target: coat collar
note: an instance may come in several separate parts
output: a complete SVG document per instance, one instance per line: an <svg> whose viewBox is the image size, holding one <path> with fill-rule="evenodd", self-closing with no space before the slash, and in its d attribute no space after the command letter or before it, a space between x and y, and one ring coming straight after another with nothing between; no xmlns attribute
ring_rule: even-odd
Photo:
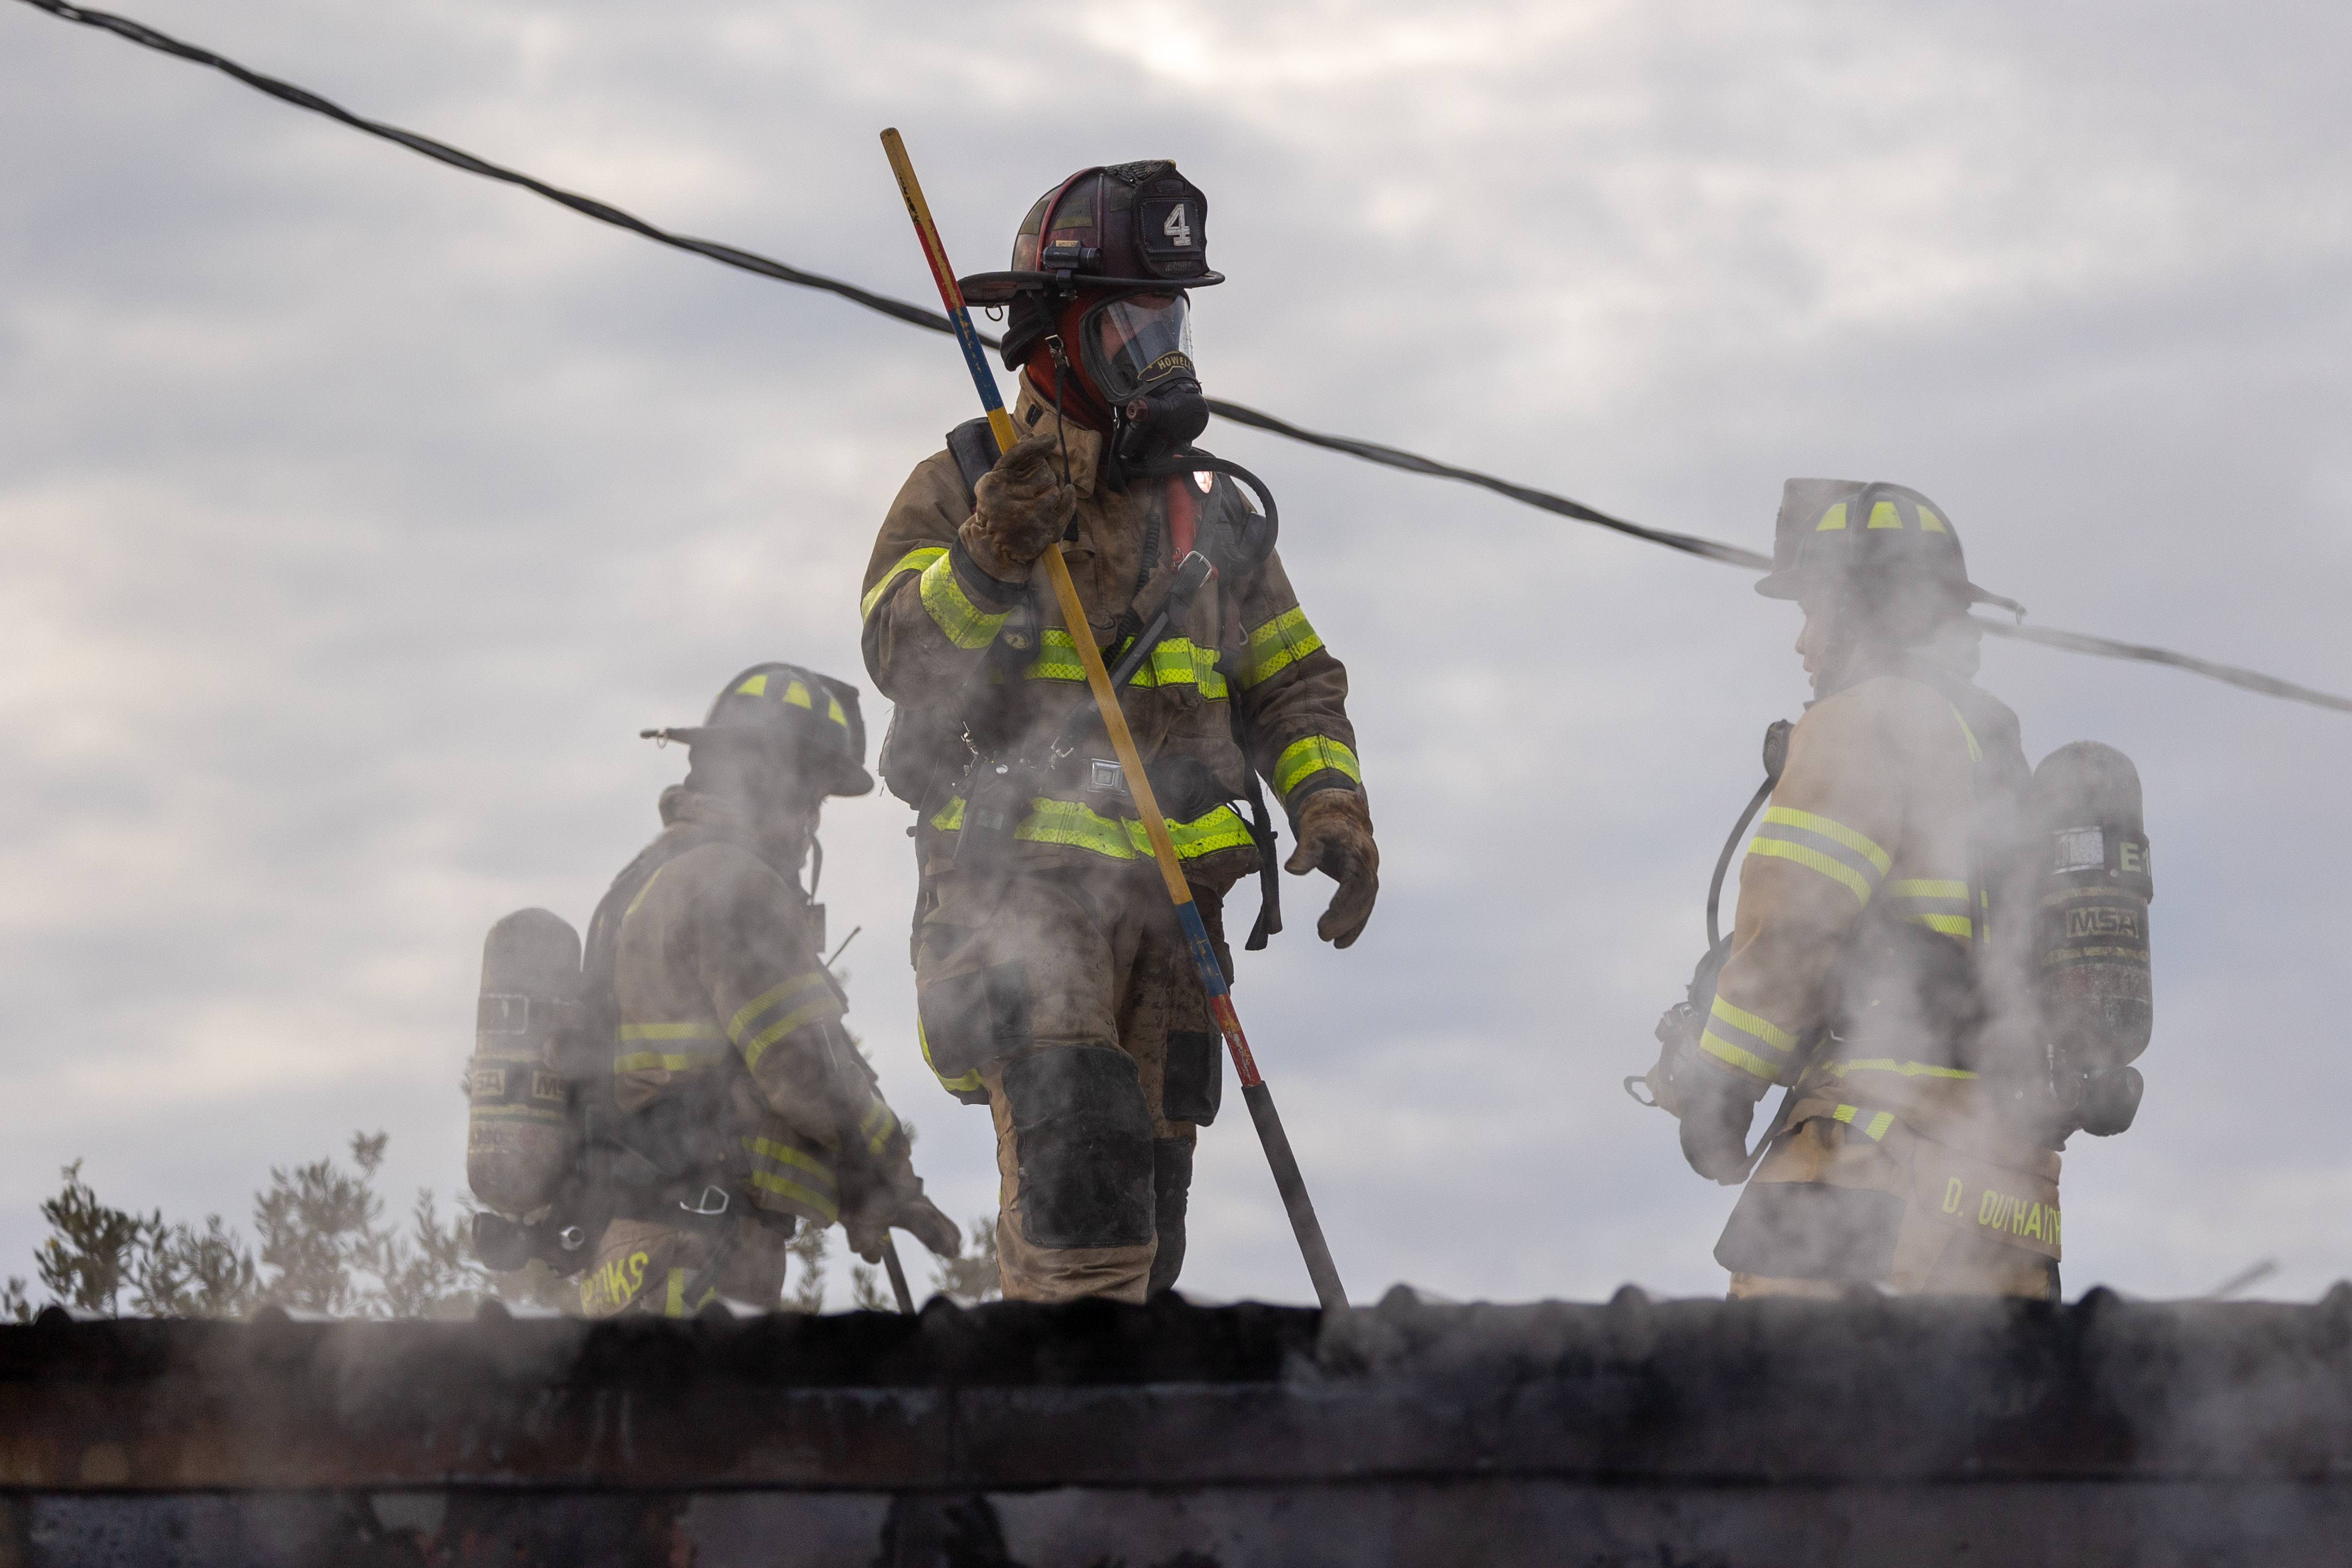
<svg viewBox="0 0 2352 1568"><path fill-rule="evenodd" d="M1097 471L1104 437L1074 419L1062 419L1056 415L1049 397L1041 393L1024 371L1020 377L1020 391L1011 417L1017 437L1060 432L1066 440L1070 482L1081 498L1092 498L1095 491ZM1058 445L1053 460L1058 468L1060 457Z"/></svg>

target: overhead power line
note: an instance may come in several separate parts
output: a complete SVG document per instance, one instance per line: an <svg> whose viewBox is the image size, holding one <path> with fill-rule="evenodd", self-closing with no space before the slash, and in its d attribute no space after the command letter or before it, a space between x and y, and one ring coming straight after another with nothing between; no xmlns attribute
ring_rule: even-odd
<svg viewBox="0 0 2352 1568"><path fill-rule="evenodd" d="M943 313L721 243L674 234L593 197L569 192L425 136L355 114L316 93L259 72L121 16L53 0L24 1L60 18L110 32L144 47L222 71L253 89L467 172L521 187L583 215L664 245L778 281L824 290L908 324L950 335L954 329ZM1727 543L1634 523L1550 492L1376 443L1313 432L1241 404L1211 398L1209 410L1229 422L1401 471L1475 486L1526 505L1707 559L1752 570L1769 569L1769 557ZM2053 629L2013 624L1979 615L1977 622L1989 634L2074 653L2170 666L2257 693L2340 712L2352 713L2352 700L2255 672L2164 649Z"/></svg>

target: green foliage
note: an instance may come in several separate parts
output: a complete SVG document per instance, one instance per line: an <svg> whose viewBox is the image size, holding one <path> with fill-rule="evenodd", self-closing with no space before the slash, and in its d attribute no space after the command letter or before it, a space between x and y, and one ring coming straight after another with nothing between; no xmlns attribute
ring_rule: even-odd
<svg viewBox="0 0 2352 1568"><path fill-rule="evenodd" d="M253 1223L257 1248L215 1214L197 1226L104 1205L81 1174L81 1161L62 1169L63 1189L40 1206L53 1233L35 1252L38 1276L51 1301L91 1312L153 1317L240 1317L268 1305L343 1318L469 1317L486 1299L576 1311L576 1286L536 1260L515 1273L492 1273L472 1257L470 1203L445 1220L430 1190L420 1190L404 1223L389 1222L373 1182L383 1162L388 1137L355 1133L347 1166L330 1159L270 1171L269 1186L255 1195ZM971 1221L971 1246L962 1259L934 1262L933 1287L967 1305L999 1295L993 1215ZM832 1232L803 1224L786 1248L797 1266L778 1305L792 1312L822 1312L825 1305ZM879 1270L856 1262L849 1281L852 1301L862 1310L895 1311L896 1301ZM0 1281L0 1321L29 1322L37 1311L24 1278Z"/></svg>
<svg viewBox="0 0 2352 1568"><path fill-rule="evenodd" d="M829 1245L829 1230L803 1223L787 1245L788 1254L801 1265L798 1285L788 1284L780 1304L787 1311L821 1314L824 1309L825 1291L825 1271Z"/></svg>
<svg viewBox="0 0 2352 1568"><path fill-rule="evenodd" d="M216 1216L208 1216L202 1232L183 1222L153 1230L131 1263L132 1307L139 1315L155 1317L240 1317L254 1307L260 1289L256 1261L240 1237Z"/></svg>
<svg viewBox="0 0 2352 1568"><path fill-rule="evenodd" d="M59 1301L87 1310L112 1313L139 1254L149 1247L162 1225L160 1211L150 1219L104 1205L80 1176L81 1161L78 1160L61 1170L66 1185L58 1196L43 1202L40 1212L52 1228L52 1236L36 1252L39 1279Z"/></svg>
<svg viewBox="0 0 2352 1568"><path fill-rule="evenodd" d="M968 1223L970 1244L961 1257L951 1260L934 1259L932 1263L934 1289L961 1305L971 1305L1001 1298L1001 1289L996 1228L998 1216L992 1214L972 1218Z"/></svg>
<svg viewBox="0 0 2352 1568"><path fill-rule="evenodd" d="M65 1188L40 1207L53 1232L35 1253L39 1277L54 1301L88 1311L116 1313L127 1290L132 1312L151 1317L236 1317L269 1304L340 1317L465 1317L488 1297L555 1304L569 1301L572 1291L541 1265L511 1276L493 1275L472 1259L468 1212L442 1220L433 1193L420 1190L405 1227L387 1223L373 1182L384 1159L388 1135L354 1134L349 1168L327 1158L289 1170L272 1167L269 1186L254 1197L257 1252L216 1215L198 1226L111 1208L81 1178L81 1162L64 1167ZM23 1279L10 1278L0 1291L0 1317L27 1322L36 1312Z"/></svg>
<svg viewBox="0 0 2352 1568"><path fill-rule="evenodd" d="M882 1281L881 1270L861 1262L853 1265L851 1270L853 1304L860 1311L896 1312L897 1304L894 1295Z"/></svg>

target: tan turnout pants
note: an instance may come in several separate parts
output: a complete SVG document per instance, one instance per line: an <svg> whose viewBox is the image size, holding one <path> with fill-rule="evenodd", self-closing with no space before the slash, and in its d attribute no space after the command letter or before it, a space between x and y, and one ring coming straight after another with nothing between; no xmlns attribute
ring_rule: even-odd
<svg viewBox="0 0 2352 1568"><path fill-rule="evenodd" d="M1791 1124L1776 1138L1743 1194L1716 1255L1731 1271L1729 1293L1734 1299L1769 1295L1834 1296L1857 1284L1878 1284L1898 1293L1964 1293L2053 1299L2062 1251L2058 1184L2061 1156L1995 1136L1971 1138L1984 1152L1975 1154L1924 1135L1890 1113L1807 1099L1792 1107Z"/></svg>
<svg viewBox="0 0 2352 1568"><path fill-rule="evenodd" d="M938 874L935 903L919 933L916 971L926 1051L943 1082L971 1072L986 1093L996 1133L1000 1177L999 1254L1005 1297L1054 1302L1094 1295L1137 1302L1173 1283L1181 1261L1195 1127L1216 1113L1223 1051L1178 921L1150 862L1137 864L1069 868L1015 864L985 875L953 869ZM1195 890L1200 909L1228 969L1218 895Z"/></svg>

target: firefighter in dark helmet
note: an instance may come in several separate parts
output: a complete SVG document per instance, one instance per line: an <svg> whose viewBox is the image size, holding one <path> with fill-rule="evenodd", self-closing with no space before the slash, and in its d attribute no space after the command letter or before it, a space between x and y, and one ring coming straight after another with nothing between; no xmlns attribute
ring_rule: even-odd
<svg viewBox="0 0 2352 1568"><path fill-rule="evenodd" d="M1120 770L1094 711L1072 636L1090 637L1113 667L1165 607L1172 618L1120 695L1199 908L1230 974L1220 911L1226 890L1256 870L1270 888L1273 833L1234 810L1270 784L1297 841L1289 871L1322 870L1339 884L1318 933L1344 948L1363 930L1377 893L1378 853L1346 703L1347 674L1309 622L1273 545L1274 516L1246 499L1232 467L1192 448L1208 412L1190 349L1192 294L1223 280L1208 267L1206 198L1171 163L1152 162L1084 169L1042 196L1018 229L1011 270L965 280L968 299L1009 307L1003 358L1019 375L1014 447L999 457L982 425L967 425L910 474L886 517L863 581L864 655L877 686L898 706L880 766L890 789L914 807L922 884L913 939L923 1050L945 1086L994 1116L1001 1180L1000 1256L1007 1297L1052 1301L1094 1294L1135 1301L1177 1279L1196 1130L1217 1112L1221 1044ZM1047 549L1062 549L1089 623L1066 626L1035 564ZM1187 558L1198 551L1215 573L1183 602ZM1264 892L1257 945L1279 920Z"/></svg>
<svg viewBox="0 0 2352 1568"><path fill-rule="evenodd" d="M846 1001L822 962L823 913L801 884L824 798L870 790L856 688L793 665L764 663L730 680L700 727L646 732L688 746L691 771L662 797L663 832L623 872L597 910L584 944L591 1007L607 976L615 1040L604 1147L614 1214L579 1281L583 1309L594 1315L635 1310L681 1315L718 1295L772 1306L783 1286L787 1242L798 1224L844 1225L855 1252L876 1262L890 1227L905 1228L942 1256L957 1250L958 1228L923 1196L903 1129L841 1025Z"/></svg>
<svg viewBox="0 0 2352 1568"><path fill-rule="evenodd" d="M1757 591L1798 603L1806 617L1797 645L1817 695L1789 739L1784 767L1740 864L1736 924L1710 1003L1695 991L1696 1053L1678 1074L1663 1061L1651 1084L1681 1119L1681 1145L1694 1169L1729 1184L1749 1175L1747 1140L1758 1101L1775 1084L1794 1085L1716 1250L1736 1296L1833 1293L1863 1281L1895 1290L2056 1297L2061 1250L2058 1131L2031 973L2034 862L2026 846L2032 780L2011 711L1975 685L1979 634L1966 612L1992 597L1971 584L1949 516L1918 492L1892 484L1790 480L1778 520L1774 569Z"/></svg>

